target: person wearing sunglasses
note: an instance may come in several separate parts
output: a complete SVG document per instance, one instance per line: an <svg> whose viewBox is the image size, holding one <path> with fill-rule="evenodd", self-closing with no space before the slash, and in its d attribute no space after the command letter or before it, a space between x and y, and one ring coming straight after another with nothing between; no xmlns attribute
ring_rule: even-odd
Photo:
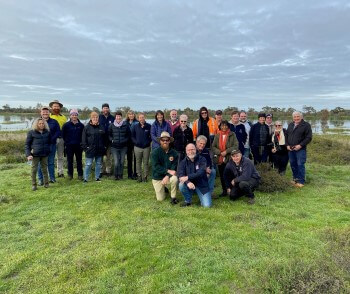
<svg viewBox="0 0 350 294"><path fill-rule="evenodd" d="M176 150L170 147L170 143L174 140L168 132L162 132L158 140L160 147L153 150L151 155L152 169L152 183L156 194L156 198L159 202L165 200L166 194L166 186L170 185L171 204L175 205L179 202L176 197L176 192L178 180L176 171L178 164L178 155Z"/></svg>
<svg viewBox="0 0 350 294"><path fill-rule="evenodd" d="M194 139L195 139L200 135L204 135L207 139L207 143L206 147L209 149L214 138L218 131L218 125L216 121L213 117L209 117L209 113L207 108L203 106L203 107L200 108L199 113L199 118L193 122L193 127L192 127Z"/></svg>
<svg viewBox="0 0 350 294"><path fill-rule="evenodd" d="M193 143L193 133L191 128L187 126L188 118L186 114L182 114L180 117L180 124L176 129L175 127L173 135L174 141L173 145L175 149L178 153L179 157L179 162L183 159L184 159L186 155L185 152L186 147L189 143Z"/></svg>
<svg viewBox="0 0 350 294"><path fill-rule="evenodd" d="M287 147L286 142L286 129L284 129L281 121L276 121L274 125L274 131L272 135L272 143L271 156L273 167L278 170L278 171L281 175L285 175L287 165L289 160Z"/></svg>

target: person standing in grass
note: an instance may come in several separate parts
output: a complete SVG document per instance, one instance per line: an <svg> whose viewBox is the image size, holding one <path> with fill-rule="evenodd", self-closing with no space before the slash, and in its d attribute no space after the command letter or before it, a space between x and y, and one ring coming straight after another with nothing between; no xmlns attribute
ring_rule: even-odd
<svg viewBox="0 0 350 294"><path fill-rule="evenodd" d="M73 167L74 157L75 155L78 177L79 180L83 180L82 155L81 140L82 142L82 134L84 126L78 118L79 113L77 109L70 109L70 120L63 125L62 130L62 135L65 145L65 149L67 158L68 172L68 177L71 181L73 178L73 173L74 169Z"/></svg>
<svg viewBox="0 0 350 294"><path fill-rule="evenodd" d="M173 145L175 149L178 153L178 158L179 162L186 157L186 148L187 144L192 143L193 143L193 133L191 128L187 126L188 118L186 114L182 114L180 117L180 125L174 129L173 136L174 140L174 144Z"/></svg>
<svg viewBox="0 0 350 294"><path fill-rule="evenodd" d="M62 114L61 113L61 109L63 108L63 104L58 101L59 100L55 100L51 102L50 102L49 106L51 110L50 118L55 119L58 123L60 127L61 131L63 126L67 121L67 117ZM57 138L56 148L57 150L57 161L58 177L64 177L64 171L63 167L64 159L64 141L62 137L61 136Z"/></svg>
<svg viewBox="0 0 350 294"><path fill-rule="evenodd" d="M254 163L257 164L263 162L267 162L268 154L268 146L271 141L271 138L269 132L269 128L266 124L265 122L266 118L266 114L264 113L259 113L258 118L258 122L252 126L249 136L250 144L254 159Z"/></svg>
<svg viewBox="0 0 350 294"><path fill-rule="evenodd" d="M217 123L215 119L211 117L209 117L209 113L207 108L203 106L203 107L200 108L199 113L199 118L193 122L193 127L192 127L194 139L195 139L200 135L204 135L207 139L207 143L206 147L209 148L211 147L211 144L214 138L214 137L218 131L218 127Z"/></svg>
<svg viewBox="0 0 350 294"><path fill-rule="evenodd" d="M239 143L239 148L241 151L243 155L244 152L244 146L246 142L247 138L247 135L246 130L244 125L240 123L239 118L239 112L237 111L233 111L231 114L231 119L229 122L229 127L232 132L234 132Z"/></svg>
<svg viewBox="0 0 350 294"><path fill-rule="evenodd" d="M103 125L99 124L98 115L95 111L90 114L90 120L84 128L82 135L82 141L81 145L85 153L84 183L87 183L89 178L91 169L94 160L95 158L95 180L100 183L100 174L101 170L102 158L106 151L106 146L107 136Z"/></svg>
<svg viewBox="0 0 350 294"><path fill-rule="evenodd" d="M108 103L103 103L102 106L101 112L99 115L99 124L103 126L105 130L106 134L108 134L108 129L110 125L114 122L114 118L111 114L110 112L110 108ZM104 175L108 176L111 175L112 165L112 164L111 143L107 140L106 144L106 154L103 156L102 161L102 169L101 176Z"/></svg>
<svg viewBox="0 0 350 294"><path fill-rule="evenodd" d="M155 120L152 125L151 128L152 147L152 151L160 146L159 142L159 138L162 132L168 132L170 135L171 136L172 134L170 126L165 120L164 117L164 112L160 110L157 110L155 116Z"/></svg>
<svg viewBox="0 0 350 294"><path fill-rule="evenodd" d="M131 136L134 146L134 151L136 159L136 163L137 181L142 183L142 181L147 182L148 178L149 167L150 147L152 141L150 131L151 133L151 125L146 122L144 113L138 113L138 119L139 123L134 126L131 131ZM142 162L143 164L143 173L142 170Z"/></svg>
<svg viewBox="0 0 350 294"><path fill-rule="evenodd" d="M220 125L218 134L215 137L212 145L212 149L214 156L214 161L218 166L218 167L222 189L222 192L220 196L227 196L225 182L223 176L224 170L227 163L230 157L231 150L238 149L239 144L235 134L229 128L229 124L227 120L223 120Z"/></svg>
<svg viewBox="0 0 350 294"><path fill-rule="evenodd" d="M223 114L222 110L216 110L215 115L215 119L218 126L219 126L221 122L223 119Z"/></svg>
<svg viewBox="0 0 350 294"><path fill-rule="evenodd" d="M247 115L246 111L242 110L241 110L239 114L239 119L242 125L243 124L245 126L245 130L247 134L247 139L245 144L244 145L244 151L243 155L248 158L250 157L250 153L249 136L250 130L252 126L252 123L247 119Z"/></svg>
<svg viewBox="0 0 350 294"><path fill-rule="evenodd" d="M289 151L289 156L290 164L292 171L293 175L293 179L292 183L299 188L303 187L305 183L305 176L306 172L305 169L306 157L307 159L306 146L312 141L312 132L311 125L307 122L304 121L303 116L301 112L296 111L292 113L293 118L293 122L288 125L287 132L287 148Z"/></svg>
<svg viewBox="0 0 350 294"><path fill-rule="evenodd" d="M160 144L160 148L157 148L152 151L151 159L152 161L152 183L156 193L156 199L159 201L163 201L165 198L165 186L170 184L171 196L171 203L175 205L179 202L176 198L176 191L178 180L176 173L178 160L178 155L176 151L169 146L173 139L168 132L162 132L158 140Z"/></svg>
<svg viewBox="0 0 350 294"><path fill-rule="evenodd" d="M210 207L212 204L210 189L208 179L206 172L206 159L199 154L196 154L196 148L194 144L191 143L186 146L186 156L180 163L178 168L179 188L184 197L185 201L180 205L183 207L190 206L192 203L192 197L194 193L198 193L197 194L203 207Z"/></svg>
<svg viewBox="0 0 350 294"><path fill-rule="evenodd" d="M48 178L48 167L47 169L48 156L50 152L50 145L52 141L51 136L47 122L42 118L38 118L33 121L32 129L28 132L26 141L25 146L25 150L26 156L28 161L32 161L31 173L32 183L32 189L33 191L37 190L37 185L36 178L39 162L42 169L44 183L44 187L47 188L49 187Z"/></svg>
<svg viewBox="0 0 350 294"><path fill-rule="evenodd" d="M171 133L172 135L174 134L174 130L180 125L180 122L177 115L177 111L176 109L172 109L170 112L170 118L171 119L167 120L167 123L169 124L171 131L170 135Z"/></svg>
<svg viewBox="0 0 350 294"><path fill-rule="evenodd" d="M125 158L127 151L127 146L131 136L130 128L127 122L122 120L122 112L118 110L115 115L115 119L114 123L109 126L108 134L111 145L111 150L114 160L114 174L115 180L119 180L123 179L123 170Z"/></svg>
<svg viewBox="0 0 350 294"><path fill-rule="evenodd" d="M136 164L136 160L134 150L134 144L130 136L127 147L127 163L128 175L128 179L137 179ZM134 111L130 110L127 112L127 116L126 121L130 129L131 132L133 128L133 127L139 123L137 119L136 118Z"/></svg>
<svg viewBox="0 0 350 294"><path fill-rule="evenodd" d="M278 169L278 172L282 175L284 175L286 171L286 168L288 164L289 157L286 142L286 129L284 129L281 121L276 121L274 127L274 131L272 135L272 143L273 145L271 151L271 160L275 169Z"/></svg>
<svg viewBox="0 0 350 294"><path fill-rule="evenodd" d="M260 176L251 160L249 158L243 157L241 151L238 149L231 152L231 160L227 164L224 171L224 176L225 184L227 188L227 192L231 200L235 200L242 196L247 196L249 200L248 201L249 204L255 204L255 199L254 190L259 186Z"/></svg>
<svg viewBox="0 0 350 294"><path fill-rule="evenodd" d="M55 173L55 162L56 148L56 144L57 138L61 137L61 132L60 127L58 123L55 119L50 118L50 116L49 107L45 106L41 108L41 113L40 111L41 116L47 123L49 127L51 136L50 148L50 152L48 156L48 165L49 181L50 183L54 183L56 182ZM42 186L44 184L43 179L43 174L42 172L40 163L39 162L38 169L38 177L39 181L38 182L39 186Z"/></svg>

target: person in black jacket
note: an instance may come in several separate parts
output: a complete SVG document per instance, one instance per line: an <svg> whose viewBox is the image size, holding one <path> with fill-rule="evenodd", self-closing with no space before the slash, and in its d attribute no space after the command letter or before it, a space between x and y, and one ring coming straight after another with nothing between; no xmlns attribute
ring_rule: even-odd
<svg viewBox="0 0 350 294"><path fill-rule="evenodd" d="M266 117L265 113L259 113L258 118L259 121L255 124L252 127L250 131L249 137L250 145L253 155L254 159L254 163L257 164L263 162L267 162L269 144L271 143L271 139L269 133L269 129L267 125L265 123Z"/></svg>
<svg viewBox="0 0 350 294"><path fill-rule="evenodd" d="M84 128L82 135L82 140L81 145L85 153L84 183L88 181L93 161L95 158L95 180L100 183L100 174L101 170L102 158L106 151L106 144L107 136L103 125L99 124L98 115L95 111L90 114L90 120L88 124Z"/></svg>
<svg viewBox="0 0 350 294"><path fill-rule="evenodd" d="M127 161L128 179L132 179L136 180L137 178L136 163L136 159L134 151L134 145L132 140L130 136L127 147ZM130 110L127 113L127 115L126 122L132 132L133 127L139 123L139 122L136 118L134 111Z"/></svg>
<svg viewBox="0 0 350 294"><path fill-rule="evenodd" d="M111 144L111 150L114 160L114 172L115 180L119 180L123 178L123 171L125 156L127 152L127 145L131 135L130 128L126 122L122 120L122 112L117 110L114 123L110 125L108 133Z"/></svg>
<svg viewBox="0 0 350 294"><path fill-rule="evenodd" d="M306 146L311 142L312 138L312 132L311 125L303 120L303 115L297 111L293 113L293 121L288 125L287 132L287 148L289 151L289 155L290 165L292 170L293 176L293 181L292 181L295 186L300 188L304 186L305 182L305 173L306 151Z"/></svg>
<svg viewBox="0 0 350 294"><path fill-rule="evenodd" d="M63 125L62 130L62 135L65 145L65 152L67 157L68 173L67 172L69 180L73 179L73 174L74 168L73 170L74 155L76 159L77 172L79 180L83 180L82 157L82 147L81 149L82 133L85 126L79 121L78 116L79 114L77 109L70 109L70 120Z"/></svg>
<svg viewBox="0 0 350 294"><path fill-rule="evenodd" d="M186 114L182 114L180 117L180 125L174 129L173 137L174 139L173 145L175 150L178 152L178 158L179 162L186 157L186 148L187 144L192 143L193 143L193 133L191 128L187 126L187 124L188 118Z"/></svg>
<svg viewBox="0 0 350 294"><path fill-rule="evenodd" d="M240 150L233 150L231 153L231 159L226 166L224 172L224 177L227 189L227 193L229 194L231 200L235 200L244 195L249 198L248 203L254 205L255 201L254 189L258 187L260 179L260 176L251 160L249 158L243 157Z"/></svg>
<svg viewBox="0 0 350 294"><path fill-rule="evenodd" d="M143 182L141 181L147 182L148 178L149 168L149 160L151 148L150 145L152 141L151 136L151 125L146 122L144 113L138 113L138 119L139 123L134 125L134 126L131 130L131 136L134 146L134 152L136 159L136 166L137 178L138 182ZM142 173L142 162L144 167Z"/></svg>
<svg viewBox="0 0 350 294"><path fill-rule="evenodd" d="M239 112L237 111L233 111L231 114L231 119L229 122L229 127L231 131L235 133L237 139L239 144L239 148L241 151L243 155L244 153L244 147L246 143L248 135L247 136L245 125L240 123L239 118Z"/></svg>
<svg viewBox="0 0 350 294"><path fill-rule="evenodd" d="M37 172L39 163L41 164L44 182L44 187L47 188L49 187L48 178L48 170L47 168L48 156L50 152L51 136L47 122L42 118L38 118L33 121L32 130L28 132L26 141L25 146L25 150L26 156L28 161L32 161L31 175L32 181L32 189L33 191L37 190L37 186L36 177Z"/></svg>
<svg viewBox="0 0 350 294"><path fill-rule="evenodd" d="M272 137L272 143L271 156L271 160L275 169L278 169L278 172L282 175L284 175L288 164L289 159L287 147L286 142L286 129L282 128L283 126L281 121L276 121L274 125Z"/></svg>
<svg viewBox="0 0 350 294"><path fill-rule="evenodd" d="M99 115L99 124L103 126L105 130L105 133L108 134L108 129L110 125L114 122L114 117L110 112L110 108L108 103L103 103L102 105L101 112ZM109 141L107 139L106 144L106 154L103 156L102 161L102 172L100 176L105 175L109 176L111 174L112 166L112 161L111 146Z"/></svg>
<svg viewBox="0 0 350 294"><path fill-rule="evenodd" d="M212 204L211 196L208 179L206 171L206 159L199 154L196 154L197 150L194 144L191 143L186 146L186 157L181 161L177 171L178 177L180 182L179 189L184 196L185 202L180 205L183 207L190 206L192 202L192 195L196 192L198 196L203 207L210 207Z"/></svg>

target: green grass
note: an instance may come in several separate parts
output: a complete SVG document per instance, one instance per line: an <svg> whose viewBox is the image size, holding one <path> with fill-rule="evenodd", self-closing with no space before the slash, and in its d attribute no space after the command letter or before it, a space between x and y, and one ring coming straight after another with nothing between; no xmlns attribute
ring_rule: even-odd
<svg viewBox="0 0 350 294"><path fill-rule="evenodd" d="M307 166L308 184L302 189L291 189L282 193L256 193L257 199L255 206L250 206L242 199L234 203L225 198L214 200L214 208L207 209L201 208L196 197L196 206L184 208L170 205L168 198L165 202L157 202L151 183L137 183L131 180L115 181L105 178L100 184L92 181L85 185L77 180L59 179L47 189L40 187L35 193L30 190L30 167L21 163L0 165L0 293L264 293L350 293L350 165L325 165L310 161ZM289 170L287 177L291 177Z"/></svg>

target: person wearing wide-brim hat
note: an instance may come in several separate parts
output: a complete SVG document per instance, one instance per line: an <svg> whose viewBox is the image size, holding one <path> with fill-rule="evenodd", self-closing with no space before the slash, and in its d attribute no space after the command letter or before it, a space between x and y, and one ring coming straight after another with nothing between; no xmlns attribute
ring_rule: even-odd
<svg viewBox="0 0 350 294"><path fill-rule="evenodd" d="M50 106L51 110L50 118L55 119L58 123L60 127L61 131L63 126L67 121L67 117L61 114L61 109L64 105L57 100L54 100L49 103L49 108ZM58 177L64 177L63 167L64 153L64 142L61 136L57 139L56 147L57 151L57 161Z"/></svg>
<svg viewBox="0 0 350 294"><path fill-rule="evenodd" d="M178 160L178 155L175 149L170 147L170 143L173 139L168 132L162 132L160 136L157 139L160 145L160 146L152 151L151 159L152 163L152 183L156 193L156 197L158 201L162 201L165 199L166 185L170 184L171 196L171 204L176 204L179 202L176 198L176 191L178 180L176 172L177 168Z"/></svg>

